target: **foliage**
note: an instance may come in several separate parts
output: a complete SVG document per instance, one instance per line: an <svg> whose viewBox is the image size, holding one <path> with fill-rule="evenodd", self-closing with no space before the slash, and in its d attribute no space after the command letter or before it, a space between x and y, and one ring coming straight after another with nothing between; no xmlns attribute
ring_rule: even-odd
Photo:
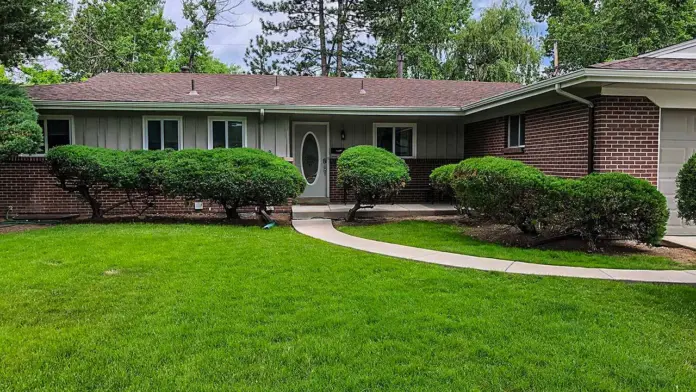
<svg viewBox="0 0 696 392"><path fill-rule="evenodd" d="M245 53L244 61L249 69L249 73L254 74L270 75L279 73L279 60L273 58L274 52L273 43L268 41L263 35L257 35L254 39L250 41Z"/></svg>
<svg viewBox="0 0 696 392"><path fill-rule="evenodd" d="M93 219L98 219L103 217L105 213L124 203L117 203L108 208L104 208L103 193L110 188L120 188L125 178L132 178L132 165L126 165L125 152L104 148L75 145L66 145L52 148L48 151L46 158L51 172L57 179L60 187L69 192L75 192L91 206Z"/></svg>
<svg viewBox="0 0 696 392"><path fill-rule="evenodd" d="M394 154L378 147L364 145L352 147L344 151L337 160L337 183L339 187L349 188L353 194L356 202L354 206L348 213L346 220L350 221L354 220L357 210L364 207L367 202L371 204L380 199L393 197L410 182L409 169L405 162Z"/></svg>
<svg viewBox="0 0 696 392"><path fill-rule="evenodd" d="M27 96L23 88L13 84L5 83L0 82L0 161L22 154L29 154L38 152L39 147L43 142L43 131L37 123L38 115L33 105Z"/></svg>
<svg viewBox="0 0 696 392"><path fill-rule="evenodd" d="M525 10L520 6L505 0L499 5L495 5L483 11L480 19L472 19L468 21L465 28L461 30L453 40L454 50L450 57L450 71L449 79L457 79L479 81L513 82L529 84L537 80L539 76L539 68L541 61L541 50L534 45L534 26Z"/></svg>
<svg viewBox="0 0 696 392"><path fill-rule="evenodd" d="M456 200L457 204L456 203L457 210L460 214L464 212L464 204L456 199L456 194L453 187L453 177L457 164L450 164L441 166L434 169L429 176L431 185L435 190L443 195L448 196Z"/></svg>
<svg viewBox="0 0 696 392"><path fill-rule="evenodd" d="M686 162L679 171L676 181L677 188L676 193L676 200L679 217L687 222L693 223L696 222L696 154L694 154Z"/></svg>
<svg viewBox="0 0 696 392"><path fill-rule="evenodd" d="M453 176L454 180L453 185L458 199L467 209L471 209L483 214L496 222L514 226L526 233L536 233L543 217L546 188L550 185L548 179L542 172L535 168L518 161L495 157L468 158L458 164Z"/></svg>
<svg viewBox="0 0 696 392"><path fill-rule="evenodd" d="M399 54L403 54L403 77L416 78L439 79L447 78L447 64L448 50L472 14L471 0L450 0L438 1L416 0L365 0L363 7L369 32L377 39L377 46L369 63L367 72L370 77L397 77L397 59Z"/></svg>
<svg viewBox="0 0 696 392"><path fill-rule="evenodd" d="M163 18L163 0L81 0L72 24L63 39L57 57L63 66L67 75L72 79L78 79L95 75L104 72L162 72L166 67L169 60L170 44L175 26L170 20Z"/></svg>
<svg viewBox="0 0 696 392"><path fill-rule="evenodd" d="M560 212L571 230L578 232L588 243L593 251L599 239L618 238L633 240L650 245L658 245L664 235L669 214L664 195L646 180L640 179L621 173L590 174L579 180L565 180L563 184L565 204Z"/></svg>
<svg viewBox="0 0 696 392"><path fill-rule="evenodd" d="M189 68L190 72L199 73L238 73L242 70L235 66L229 66L214 57L211 51L206 47L205 42L216 26L237 27L236 20L230 19L235 8L239 7L241 0L182 0L183 16L191 24L181 32L180 38L174 45L174 53L175 73L184 65Z"/></svg>
<svg viewBox="0 0 696 392"><path fill-rule="evenodd" d="M571 70L606 61L629 57L691 39L696 35L696 1L692 0L677 1L665 0L610 0L606 1L568 0L549 1L545 0L532 2L536 5L534 13L539 18L545 18L548 24L548 33L544 40L544 49L549 54L556 40L559 46L559 56L562 70Z"/></svg>
<svg viewBox="0 0 696 392"><path fill-rule="evenodd" d="M24 84L29 85L34 85L57 84L63 82L63 78L60 72L55 70L44 68L41 64L35 63L31 65L19 66L20 69L26 79Z"/></svg>
<svg viewBox="0 0 696 392"><path fill-rule="evenodd" d="M210 199L223 206L229 219L238 219L237 208L246 205L255 205L265 209L267 205L285 204L289 198L297 197L304 189L306 183L296 167L283 159L267 152L248 148L236 148L234 149L197 150L185 150L173 152L168 159L160 162L156 171L162 180L162 187L167 194L174 196L181 196L191 199Z"/></svg>
<svg viewBox="0 0 696 392"><path fill-rule="evenodd" d="M62 26L66 21L69 9L69 4L67 0L5 0L0 2L0 64L9 67L13 67L44 54L49 50L51 41L59 36Z"/></svg>

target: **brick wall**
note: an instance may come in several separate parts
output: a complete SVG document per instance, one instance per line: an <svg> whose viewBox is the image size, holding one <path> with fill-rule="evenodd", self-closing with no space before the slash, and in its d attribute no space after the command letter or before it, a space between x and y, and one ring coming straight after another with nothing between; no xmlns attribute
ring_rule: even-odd
<svg viewBox="0 0 696 392"><path fill-rule="evenodd" d="M36 157L28 157L0 163L0 212L3 218L11 205L13 214L34 213L76 213L86 217L91 216L91 208L75 194L68 193L57 186L55 178L51 176L44 159ZM193 202L177 198L158 197L153 206L145 214L174 214L197 213L194 209ZM105 208L112 204L125 200L125 195L120 191L106 191ZM210 201L203 201L203 213L220 213L225 211L218 204ZM126 204L111 211L108 215L134 215L133 210ZM275 211L279 213L290 213L290 206L276 206ZM250 208L243 208L239 211L250 211Z"/></svg>
<svg viewBox="0 0 696 392"><path fill-rule="evenodd" d="M467 125L465 136L465 157L492 155L518 160L537 167L548 174L566 177L579 177L587 174L587 131L588 109L579 103L568 102L526 112L526 138L524 151L506 148L506 118L497 118ZM613 97L603 96L594 98L595 108L595 146L594 169L598 172L620 171L648 180L655 185L657 178L657 162L659 131L659 108L645 97Z"/></svg>
<svg viewBox="0 0 696 392"><path fill-rule="evenodd" d="M401 191L394 201L398 203L415 203L432 202L433 195L429 187L429 177L433 169L440 166L452 163L458 163L460 159L405 159L410 171L411 180L407 185L405 189ZM336 182L337 171L336 168L336 159L331 159L330 182L330 202L343 203L344 192L342 188L337 187ZM348 192L348 202L354 201L352 195Z"/></svg>

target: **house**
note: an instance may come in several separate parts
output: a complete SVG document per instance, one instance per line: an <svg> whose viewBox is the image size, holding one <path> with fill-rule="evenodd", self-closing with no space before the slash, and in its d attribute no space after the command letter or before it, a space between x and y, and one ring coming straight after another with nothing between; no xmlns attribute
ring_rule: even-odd
<svg viewBox="0 0 696 392"><path fill-rule="evenodd" d="M152 74L102 74L84 82L28 88L45 133L45 148L68 143L126 149L247 147L259 148L293 160L309 183L301 199L313 202L342 202L344 193L336 185L335 162L342 149L361 144L371 144L388 149L407 160L413 179L399 197L402 202L424 202L428 194L428 176L433 168L474 156L493 155L520 160L553 175L576 178L591 172L622 171L650 181L668 197L671 214L668 230L669 234L696 234L696 227L683 225L674 212L675 175L687 158L696 150L696 39L632 58L600 64L526 86L508 83L390 79L365 79L256 75ZM39 155L0 164L0 209L4 213L10 205L17 212L88 211L79 200L55 187ZM193 211L193 205L164 200L156 206L156 211Z"/></svg>

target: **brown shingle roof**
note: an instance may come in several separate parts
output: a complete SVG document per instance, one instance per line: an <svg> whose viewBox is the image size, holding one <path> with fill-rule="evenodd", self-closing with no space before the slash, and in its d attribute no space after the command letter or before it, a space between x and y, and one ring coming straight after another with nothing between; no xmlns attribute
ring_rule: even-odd
<svg viewBox="0 0 696 392"><path fill-rule="evenodd" d="M175 73L169 74L140 74L106 73L94 77L84 82L28 87L29 96L37 100L193 103L250 104L317 106L413 107L458 107L520 87L514 83L501 83L400 79L362 79L327 77L277 76L279 89L275 90L276 77L272 75L226 75ZM195 88L199 95L190 95L191 80L195 80ZM361 84L364 80L365 94L360 94Z"/></svg>
<svg viewBox="0 0 696 392"><path fill-rule="evenodd" d="M696 59L672 58L635 57L630 58L602 63L592 65L590 68L614 69L623 70L641 70L664 71L696 71Z"/></svg>

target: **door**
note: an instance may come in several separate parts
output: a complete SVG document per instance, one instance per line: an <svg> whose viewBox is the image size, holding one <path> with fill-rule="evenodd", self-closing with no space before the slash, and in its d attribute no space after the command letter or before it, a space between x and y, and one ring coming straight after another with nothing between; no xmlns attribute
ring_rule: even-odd
<svg viewBox="0 0 696 392"><path fill-rule="evenodd" d="M305 179L307 183L304 193L299 197L306 198L328 198L328 179L329 165L327 144L328 138L328 123L311 123L299 122L293 124L293 140L295 163Z"/></svg>
<svg viewBox="0 0 696 392"><path fill-rule="evenodd" d="M686 224L678 218L675 199L676 187L676 178L679 171L688 158L696 152L696 111L684 110L671 110L663 109L660 137L660 154L658 174L658 189L666 196L670 214L667 227L667 235L696 235L696 226Z"/></svg>

